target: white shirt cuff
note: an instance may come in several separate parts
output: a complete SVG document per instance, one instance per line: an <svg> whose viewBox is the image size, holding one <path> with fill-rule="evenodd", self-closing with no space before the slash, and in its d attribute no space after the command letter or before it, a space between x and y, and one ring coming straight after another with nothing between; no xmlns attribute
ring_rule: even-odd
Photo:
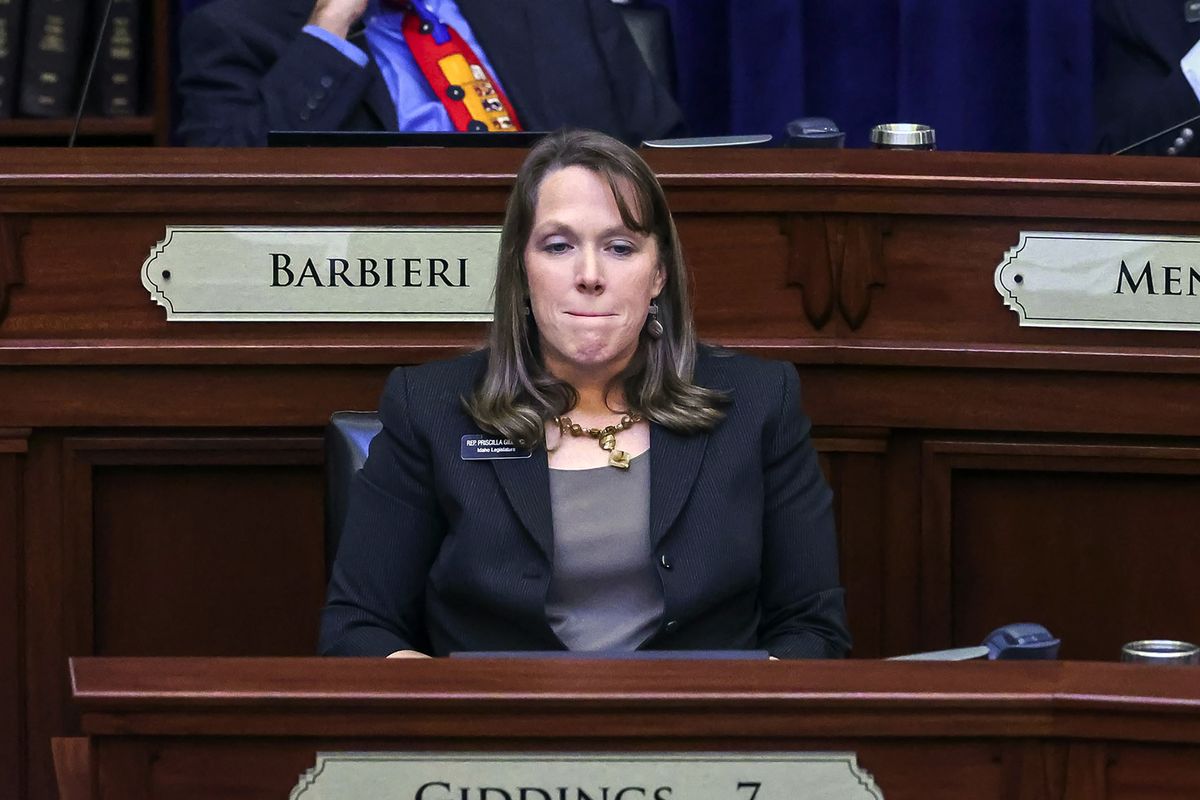
<svg viewBox="0 0 1200 800"><path fill-rule="evenodd" d="M1200 40L1181 58L1180 66L1187 81L1196 95L1198 100L1200 100Z"/></svg>

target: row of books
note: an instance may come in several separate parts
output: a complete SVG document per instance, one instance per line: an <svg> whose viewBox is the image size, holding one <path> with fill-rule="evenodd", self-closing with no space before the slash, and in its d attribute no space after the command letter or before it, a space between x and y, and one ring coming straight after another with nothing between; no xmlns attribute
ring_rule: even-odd
<svg viewBox="0 0 1200 800"><path fill-rule="evenodd" d="M72 116L75 111L84 80L108 0L0 0L0 119L17 116L47 118ZM143 0L112 0L112 6L86 107L89 113L110 116L138 114L142 42L139 26Z"/></svg>

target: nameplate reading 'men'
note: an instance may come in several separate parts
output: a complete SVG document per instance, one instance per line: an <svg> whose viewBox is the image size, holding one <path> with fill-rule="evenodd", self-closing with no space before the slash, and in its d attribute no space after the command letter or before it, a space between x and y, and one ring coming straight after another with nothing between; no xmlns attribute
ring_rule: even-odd
<svg viewBox="0 0 1200 800"><path fill-rule="evenodd" d="M290 800L538 800L882 800L883 795L870 775L859 767L853 752L799 753L527 754L483 753L464 754L346 753L318 753L316 766L304 774L290 795Z"/></svg>
<svg viewBox="0 0 1200 800"><path fill-rule="evenodd" d="M142 282L154 301L165 308L168 321L419 321L491 321L491 297L496 275L500 228L493 226L453 227L299 227L168 225L165 236L143 263Z"/></svg>
<svg viewBox="0 0 1200 800"><path fill-rule="evenodd" d="M1018 313L1020 326L1149 330L1200 330L1200 237L1062 232L1022 232L1017 246L1008 251L994 274L994 283L1006 306Z"/></svg>

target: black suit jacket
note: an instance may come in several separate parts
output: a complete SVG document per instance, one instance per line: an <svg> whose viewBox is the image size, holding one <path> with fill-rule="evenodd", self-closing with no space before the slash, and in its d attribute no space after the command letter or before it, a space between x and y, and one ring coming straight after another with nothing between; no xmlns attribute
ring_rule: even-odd
<svg viewBox="0 0 1200 800"><path fill-rule="evenodd" d="M400 649L419 649L439 656L455 651L564 649L546 619L545 604L551 576L553 529L546 450L542 447L526 460L466 461L460 457L460 437L481 432L461 408L460 397L470 392L484 369L486 355L477 355L392 372L379 408L383 426L352 489L351 507L333 571L321 624L321 651L328 655L384 655ZM799 384L793 366L718 351L703 353L697 365L697 383L729 392L733 401L723 422L709 434L679 435L653 424L651 431L650 543L663 587L664 611L660 627L642 649L766 649L778 657L841 657L849 649L829 488L822 477L799 401Z"/></svg>
<svg viewBox="0 0 1200 800"><path fill-rule="evenodd" d="M1111 153L1163 129L1171 131L1131 152L1164 156L1185 127L1190 127L1194 134L1179 155L1200 154L1200 125L1183 126L1178 123L1200 113L1200 102L1184 76L1179 61L1200 38L1200 23L1187 23L1182 0L1096 0L1098 63L1095 106L1098 152Z"/></svg>
<svg viewBox="0 0 1200 800"><path fill-rule="evenodd" d="M264 145L268 130L357 131L397 129L394 101L374 60L362 69L327 44L301 32L314 6L313 0L216 0L197 9L184 20L180 33L180 137L186 144L214 146ZM456 0L496 72L525 130L550 130L565 126L597 129L631 142L681 133L683 119L674 101L650 72L619 13L608 0ZM370 55L360 28L348 38Z"/></svg>

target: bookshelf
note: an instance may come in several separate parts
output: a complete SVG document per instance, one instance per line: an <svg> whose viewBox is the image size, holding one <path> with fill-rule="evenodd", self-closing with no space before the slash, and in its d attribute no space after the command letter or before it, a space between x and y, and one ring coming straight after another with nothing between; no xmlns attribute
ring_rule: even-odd
<svg viewBox="0 0 1200 800"><path fill-rule="evenodd" d="M77 144L83 146L150 146L170 144L172 98L171 93L173 41L177 14L177 0L141 0L140 12L145 20L138 40L142 49L140 70L141 88L138 114L130 116L99 116L85 111L79 129ZM50 147L65 146L75 121L70 113L66 117L42 118L16 116L0 119L0 148L19 146ZM95 41L95 31L90 28L85 32L80 81L91 56Z"/></svg>

